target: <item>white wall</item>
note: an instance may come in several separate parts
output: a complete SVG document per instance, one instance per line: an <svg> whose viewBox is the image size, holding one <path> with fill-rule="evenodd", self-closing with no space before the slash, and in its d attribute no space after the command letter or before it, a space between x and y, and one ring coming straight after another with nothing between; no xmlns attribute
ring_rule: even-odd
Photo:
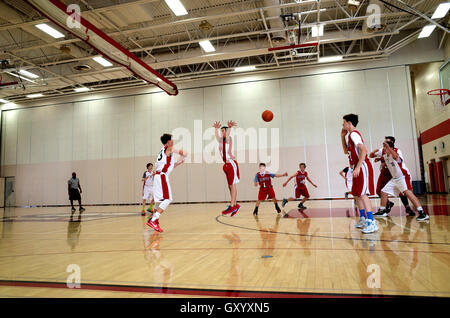
<svg viewBox="0 0 450 318"><path fill-rule="evenodd" d="M177 97L171 97L163 93L156 93L73 102L63 104L3 111L2 130L2 176L16 175L16 205L38 205L67 204L67 181L72 171L77 171L83 190L83 199L86 204L103 204L134 203L140 201L141 177L147 162L153 162L161 147L160 136L177 128L187 128L194 136L194 120L202 120L203 132L216 120L225 121L233 118L241 128L268 129L279 128L280 166L277 172L295 173L299 162L306 162L310 177L319 187L309 189L312 197L342 197L345 189L338 172L347 165L347 157L341 152L340 135L343 114L353 112L360 115L359 129L369 150L379 146L385 135L395 135L415 181L418 175L414 143L413 115L411 111L408 81L409 71L405 66L365 70L340 72L229 84L181 90ZM221 163L189 163L176 168L171 176L172 191L176 202L225 201L228 197ZM251 163L247 161L240 163L241 182L238 187L240 200L256 200L257 190L252 183L258 162ZM274 181L278 198L292 193L292 186L285 190L281 188L282 180L278 179ZM266 108L272 110L276 117L269 123L262 122L260 115ZM211 139L203 141L203 147L211 143ZM249 158L248 148L241 154ZM376 178L379 166L375 166Z"/></svg>

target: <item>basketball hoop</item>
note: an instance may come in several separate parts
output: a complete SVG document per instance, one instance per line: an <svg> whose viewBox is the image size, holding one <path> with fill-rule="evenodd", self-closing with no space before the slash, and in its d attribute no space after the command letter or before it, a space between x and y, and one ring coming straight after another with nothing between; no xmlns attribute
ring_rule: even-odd
<svg viewBox="0 0 450 318"><path fill-rule="evenodd" d="M435 89L427 92L428 95L433 96L433 101L434 107L436 111L441 110L448 104L450 103L450 90L448 89Z"/></svg>

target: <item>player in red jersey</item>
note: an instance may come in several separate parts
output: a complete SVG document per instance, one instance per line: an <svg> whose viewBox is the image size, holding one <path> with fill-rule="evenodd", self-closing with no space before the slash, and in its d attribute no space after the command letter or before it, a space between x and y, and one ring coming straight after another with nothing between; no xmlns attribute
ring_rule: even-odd
<svg viewBox="0 0 450 318"><path fill-rule="evenodd" d="M343 117L343 127L341 131L341 140L344 153L349 157L349 167L353 170L352 177L352 186L351 193L357 201L360 212L360 220L356 227L359 228L363 228L362 232L366 234L375 232L379 229L376 222L373 218L372 206L368 195L373 195L375 191L374 186L373 170L372 165L366 153L368 153L361 135L356 129L359 120L357 114L348 114Z"/></svg>
<svg viewBox="0 0 450 318"><path fill-rule="evenodd" d="M381 161L380 170L380 174L377 183L376 189L376 193L381 199L381 190L392 178L391 174L388 168L382 155L382 149L376 149L370 153L369 158L375 158L375 162ZM379 211L373 215L376 217L379 216L387 216L387 215L395 204L387 199L385 211L381 211L385 207L381 206ZM405 207L408 216L415 216L414 212L409 205L408 198L402 193L400 193L400 198L402 202ZM389 141L395 144L395 137L391 136L385 136L385 142ZM397 148L393 148L398 152L400 156L402 156L401 151Z"/></svg>
<svg viewBox="0 0 450 318"><path fill-rule="evenodd" d="M310 196L306 186L306 180L308 180L313 186L317 188L317 186L310 180L307 172L305 171L306 167L306 163L300 163L299 166L300 170L293 175L289 177L287 181L283 185L283 187L287 187L286 186L292 178L296 178L296 182L294 190L294 197L289 197L288 199L284 198L282 204L283 208L287 203L287 202L300 199L301 195L303 198L297 207L300 209L307 209L303 204Z"/></svg>
<svg viewBox="0 0 450 318"><path fill-rule="evenodd" d="M258 209L261 201L268 199L270 199L274 202L276 210L280 214L281 210L278 205L274 190L271 182L271 178L288 176L287 172L283 174L274 174L266 171L266 163L260 163L259 166L260 172L257 173L254 179L254 186L260 186L258 197L253 214L254 216L258 215Z"/></svg>
<svg viewBox="0 0 450 318"><path fill-rule="evenodd" d="M229 189L230 193L230 204L226 210L222 211L222 215L228 215L233 216L240 210L240 206L237 202L237 189L236 184L240 182L239 175L239 167L237 162L234 157L231 153L232 147L232 140L230 136L232 126L233 128L237 124L231 120L227 122L228 126L224 126L222 128L220 122L215 122L213 126L215 129L215 134L216 138L219 143L219 148L223 161L224 161L223 170L226 176ZM221 134L219 134L219 127L221 130Z"/></svg>

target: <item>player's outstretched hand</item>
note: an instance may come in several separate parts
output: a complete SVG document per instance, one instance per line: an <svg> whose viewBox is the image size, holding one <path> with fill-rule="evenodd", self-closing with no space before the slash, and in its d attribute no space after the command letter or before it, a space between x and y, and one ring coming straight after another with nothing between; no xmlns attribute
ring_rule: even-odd
<svg viewBox="0 0 450 318"><path fill-rule="evenodd" d="M217 129L221 127L221 123L218 121L216 121L213 125L213 127Z"/></svg>
<svg viewBox="0 0 450 318"><path fill-rule="evenodd" d="M288 173L286 172L282 175L284 176L288 176Z"/></svg>
<svg viewBox="0 0 450 318"><path fill-rule="evenodd" d="M283 183L283 187L286 187L287 183Z"/></svg>
<svg viewBox="0 0 450 318"><path fill-rule="evenodd" d="M238 125L233 121L231 120L227 122L229 128L236 126Z"/></svg>

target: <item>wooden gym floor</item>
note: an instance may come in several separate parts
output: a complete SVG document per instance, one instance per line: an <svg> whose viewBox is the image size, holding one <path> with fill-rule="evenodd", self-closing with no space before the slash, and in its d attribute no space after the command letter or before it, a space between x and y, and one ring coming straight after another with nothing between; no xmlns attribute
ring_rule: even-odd
<svg viewBox="0 0 450 318"><path fill-rule="evenodd" d="M449 227L450 195L429 195L420 199L430 215L430 221L420 223L406 215L398 199L394 199L395 205L389 218L378 219L379 233L365 235L353 227L357 219L352 200L310 201L304 204L309 208L302 212L296 209L297 202L290 202L279 216L271 202L262 203L257 219L252 215L254 203L243 203L240 212L233 218L220 216L225 204L174 204L162 215L160 223L165 233L157 233L145 225L146 217L140 216L140 206L87 207L80 219L78 210L70 221L70 208L18 208L0 209L0 297L275 297L412 295L450 297L450 258ZM68 288L66 283L72 272L66 271L71 263L80 267L81 288ZM372 200L377 207L379 201Z"/></svg>

